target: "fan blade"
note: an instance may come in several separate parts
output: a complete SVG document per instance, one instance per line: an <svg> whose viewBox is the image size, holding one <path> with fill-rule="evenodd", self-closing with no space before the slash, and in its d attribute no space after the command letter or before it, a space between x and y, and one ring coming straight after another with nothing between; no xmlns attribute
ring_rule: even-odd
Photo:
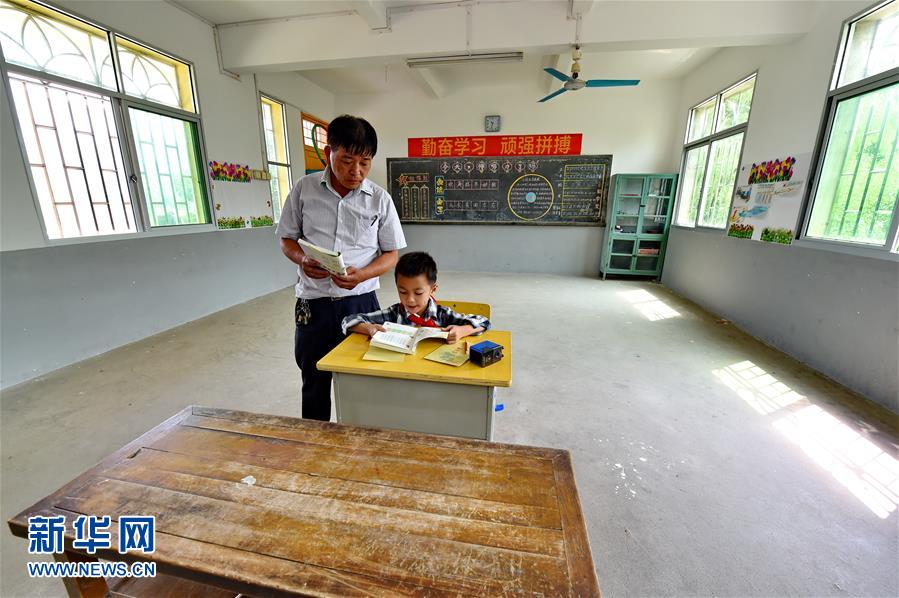
<svg viewBox="0 0 899 598"><path fill-rule="evenodd" d="M537 102L544 102L551 99L556 96L561 94L567 91L564 87L557 91L546 96Z"/></svg>
<svg viewBox="0 0 899 598"><path fill-rule="evenodd" d="M639 85L640 80L622 80L600 79L588 80L586 83L586 87L608 87L631 86Z"/></svg>
<svg viewBox="0 0 899 598"><path fill-rule="evenodd" d="M543 69L546 72L558 79L564 82L572 79L568 76L553 68L548 67Z"/></svg>

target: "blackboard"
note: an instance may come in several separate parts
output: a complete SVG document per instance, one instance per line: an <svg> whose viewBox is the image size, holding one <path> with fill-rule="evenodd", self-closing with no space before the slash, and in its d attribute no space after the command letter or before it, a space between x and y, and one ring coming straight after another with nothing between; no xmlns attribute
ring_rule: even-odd
<svg viewBox="0 0 899 598"><path fill-rule="evenodd" d="M564 225L601 226L605 224L605 208L608 195L612 155L551 156L448 158L387 158L387 167L390 191L402 223Z"/></svg>

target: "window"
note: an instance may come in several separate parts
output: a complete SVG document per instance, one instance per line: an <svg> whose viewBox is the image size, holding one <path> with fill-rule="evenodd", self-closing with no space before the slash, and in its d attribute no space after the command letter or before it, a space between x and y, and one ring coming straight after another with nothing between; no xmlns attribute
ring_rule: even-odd
<svg viewBox="0 0 899 598"><path fill-rule="evenodd" d="M187 64L133 42L117 37L117 50L125 93L135 97L147 99L195 113L190 70Z"/></svg>
<svg viewBox="0 0 899 598"><path fill-rule="evenodd" d="M76 81L113 90L117 89L116 80L107 32L84 22L35 3L20 4L3 0L0 4L0 37L5 60L10 63L61 76Z"/></svg>
<svg viewBox="0 0 899 598"><path fill-rule="evenodd" d="M279 221L282 206L291 188L291 177L289 155L287 142L285 110L283 104L268 97L261 96L262 123L268 172L272 175L270 181L273 213L275 221Z"/></svg>
<svg viewBox="0 0 899 598"><path fill-rule="evenodd" d="M190 64L128 39L98 25L29 0L0 0L0 36L9 86L38 206L49 240L141 232L156 227L210 223L210 215L200 129Z"/></svg>
<svg viewBox="0 0 899 598"><path fill-rule="evenodd" d="M317 145L319 152L324 156L324 148L327 144L327 122L306 113L302 113L301 118L303 127L304 141L304 153L306 168L306 173L318 171L325 168L325 164L318 156L313 145L313 128L315 132L315 145Z"/></svg>
<svg viewBox="0 0 899 598"><path fill-rule="evenodd" d="M842 48L843 55L834 72L834 83L831 88L842 87L880 73L899 67L899 3L889 0L864 15L851 21L844 29Z"/></svg>
<svg viewBox="0 0 899 598"><path fill-rule="evenodd" d="M846 23L826 107L826 119L821 133L805 233L808 238L868 246L883 251L897 251L897 200L899 193L899 69L899 1L894 0L879 5Z"/></svg>
<svg viewBox="0 0 899 598"><path fill-rule="evenodd" d="M52 239L136 231L131 197L123 166L123 159L110 99L102 95L36 79L10 72L9 84L16 106L24 144L48 236Z"/></svg>
<svg viewBox="0 0 899 598"><path fill-rule="evenodd" d="M200 170L198 162L199 147L196 123L175 118L130 106L128 111L137 151L137 160L151 226L168 226L209 222L208 206L205 185L193 174Z"/></svg>
<svg viewBox="0 0 899 598"><path fill-rule="evenodd" d="M689 113L682 166L681 184L675 221L678 225L691 227L698 226L716 228L725 228L740 159L754 91L755 75L752 75L692 108Z"/></svg>

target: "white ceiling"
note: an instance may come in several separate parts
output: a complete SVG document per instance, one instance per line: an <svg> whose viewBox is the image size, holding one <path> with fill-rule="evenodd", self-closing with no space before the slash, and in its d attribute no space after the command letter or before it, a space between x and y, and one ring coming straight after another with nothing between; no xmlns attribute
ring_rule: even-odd
<svg viewBox="0 0 899 598"><path fill-rule="evenodd" d="M227 24L247 21L317 15L355 10L354 2L347 0L173 0L173 2L216 24ZM388 8L409 7L409 6L441 3L447 0L377 0L372 4Z"/></svg>
<svg viewBox="0 0 899 598"><path fill-rule="evenodd" d="M541 69L549 65L568 73L571 62L567 37L580 31L569 17L569 0L481 0L473 3L443 0L166 0L221 26L223 48L230 43L230 61L242 70L294 70L331 93L379 93L422 86L438 96L460 89L490 85L537 89L546 93L560 85ZM645 6L678 6L665 16L644 14L638 1L575 0L574 6L585 11L581 79L614 78L650 80L682 77L724 46L768 42L739 39L741 33L751 34L794 34L802 29L802 19L812 12L806 8L793 10L783 31L733 19L734 12L741 14L753 4L731 0L700 2L670 0ZM434 17L448 32L441 53L462 53L472 39L471 11L477 9L477 19L492 18L497 47L522 51L526 57L519 63L476 63L430 68L420 72L405 65L406 58L417 56L435 44L422 43L421 30L434 31ZM321 40L332 39L323 28L334 27L335 35L348 26L357 34L339 48L353 47L341 53L323 50ZM706 22L687 19L694 29L671 35L669 21L687 13L708 16L711 8L717 16ZM382 34L372 31L389 12L393 15L392 33ZM624 19L610 30L607 26L620 14L639 15L642 28ZM728 22L739 35L714 37L707 34L722 28ZM285 33L296 36L297 44L271 44L272 39ZM468 26L460 28L459 11L469 10ZM432 29L412 27L413 20L431 24ZM762 2L768 8L778 3ZM650 30L662 32L655 38Z"/></svg>
<svg viewBox="0 0 899 598"><path fill-rule="evenodd" d="M581 79L599 78L654 79L679 77L706 61L718 48L678 48L680 49L583 53ZM521 63L476 63L431 68L432 74L450 89L456 89L488 85L495 86L526 86L531 88L542 83L549 83L551 77L541 70L548 64L546 56L528 55ZM303 76L333 93L377 93L417 87L416 74L403 63L394 63L378 67L364 67L310 70L300 72ZM558 69L567 73L571 63L570 56L563 56ZM560 85L554 80L550 86L554 89Z"/></svg>

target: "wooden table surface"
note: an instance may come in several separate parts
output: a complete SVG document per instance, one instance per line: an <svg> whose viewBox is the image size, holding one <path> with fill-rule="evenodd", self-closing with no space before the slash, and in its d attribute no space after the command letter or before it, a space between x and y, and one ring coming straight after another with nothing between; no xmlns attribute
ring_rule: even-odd
<svg viewBox="0 0 899 598"><path fill-rule="evenodd" d="M120 515L154 515L156 519L156 552L149 555L99 550L98 556L112 560L152 560L161 572L255 596L315 595L319 596L474 595L600 596L568 451L529 447L189 406L8 522L14 534L27 538L28 516L65 514L67 523L66 546L70 548L72 520L80 514L112 517L113 546L117 546L116 521ZM256 479L252 485L241 481L249 476Z"/></svg>
<svg viewBox="0 0 899 598"><path fill-rule="evenodd" d="M485 386L510 387L512 377L512 360L511 331L490 330L478 336L467 337L463 339L473 344L488 340L504 346L502 361L483 367L467 362L459 367L423 359L446 342L433 339L422 341L417 346L415 355L406 355L403 362L366 361L361 358L369 348L369 336L352 333L317 363L319 370L383 377L432 381L439 382Z"/></svg>

